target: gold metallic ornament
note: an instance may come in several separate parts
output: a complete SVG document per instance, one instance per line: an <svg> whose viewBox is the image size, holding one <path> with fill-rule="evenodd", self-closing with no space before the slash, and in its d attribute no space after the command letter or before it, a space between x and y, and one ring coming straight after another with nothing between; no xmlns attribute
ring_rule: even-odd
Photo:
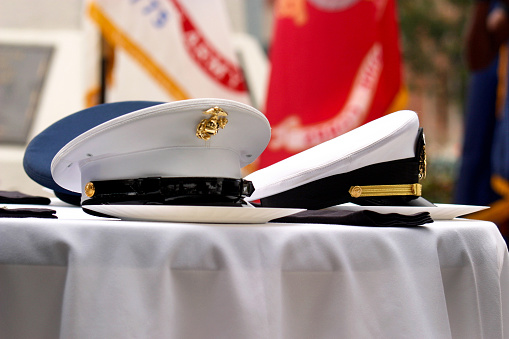
<svg viewBox="0 0 509 339"><path fill-rule="evenodd" d="M219 129L224 129L229 120L225 117L229 114L219 107L216 106L207 110L202 114L207 114L212 115L207 119L203 119L198 125L196 131L196 136L203 140L209 140L213 135L217 134Z"/></svg>
<svg viewBox="0 0 509 339"><path fill-rule="evenodd" d="M423 145L420 153L419 162L419 180L425 179L426 177L427 166L426 153L425 145Z"/></svg>
<svg viewBox="0 0 509 339"><path fill-rule="evenodd" d="M88 182L85 186L84 191L85 195L89 197L93 197L95 193L95 187L93 183L92 182Z"/></svg>
<svg viewBox="0 0 509 339"><path fill-rule="evenodd" d="M350 195L355 198L357 198L361 196L362 194L362 188L359 186L352 186L349 191Z"/></svg>
<svg viewBox="0 0 509 339"><path fill-rule="evenodd" d="M359 186L351 186L349 190L350 195L355 198L363 197L384 196L396 196L407 195L422 196L422 184L400 184L398 185L381 185Z"/></svg>

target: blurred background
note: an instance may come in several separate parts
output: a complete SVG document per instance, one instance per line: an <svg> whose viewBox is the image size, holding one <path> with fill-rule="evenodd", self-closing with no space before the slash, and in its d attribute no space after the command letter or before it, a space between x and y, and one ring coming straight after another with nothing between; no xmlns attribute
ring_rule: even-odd
<svg viewBox="0 0 509 339"><path fill-rule="evenodd" d="M365 36L376 42L381 37L371 34L376 30L397 35L392 53L398 53L398 71L381 73L391 81L398 80L392 104L384 108L384 115L391 109L410 109L417 112L426 135L428 162L428 173L424 184L425 197L434 202L452 203L462 154L466 105L469 86L469 72L465 60L465 44L467 28L475 3L467 0L360 1L352 0L335 1L331 0L292 1L244 0L205 1L139 0L97 1L73 0L0 0L0 189L40 194L42 188L25 175L22 165L23 151L29 141L46 127L65 116L97 103L124 100L156 100L167 101L212 94L250 103L264 112L270 108L269 83L278 81L270 71L282 73L271 60L279 52L287 64L299 55L283 48L297 48L283 45L281 41L290 41L300 50L309 50L305 42L312 43L321 39L333 46L345 36L360 41ZM178 55L186 50L197 63L203 53L216 55L221 67L229 68L228 90L221 88L208 92L204 87L208 80L199 80L196 89L185 82L190 78L199 79ZM311 26L316 17L334 12L339 27L329 30L315 25L311 33L304 30L308 22ZM237 66L241 67L247 89L245 94L232 81ZM358 6L375 6L370 9L349 13L352 27L339 22L339 12L355 11ZM150 21L151 29L158 29L158 36L140 35L136 32L150 29L137 22L139 18ZM365 35L351 36L363 26L368 27ZM391 12L394 16L394 23L379 22L382 15L391 20ZM156 79L158 71L174 76ZM268 117L274 127L285 118L278 117L273 121ZM280 50L274 47L277 33L279 38ZM351 47L341 49L355 53L355 45ZM156 66L161 64L170 66L161 71ZM210 72L212 66L206 65L203 72ZM284 72L283 81L292 77ZM294 21L287 21L289 11ZM276 97L273 102L284 103ZM174 32L180 27L180 36ZM154 57L147 61L146 54ZM288 34L296 39L284 38ZM171 70L173 58L176 66ZM335 78L337 84L343 79ZM320 48L317 42L314 51Z"/></svg>

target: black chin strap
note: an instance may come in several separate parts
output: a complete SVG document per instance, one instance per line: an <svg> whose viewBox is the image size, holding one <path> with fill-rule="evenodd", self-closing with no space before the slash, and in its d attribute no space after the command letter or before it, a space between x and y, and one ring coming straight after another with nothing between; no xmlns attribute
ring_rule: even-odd
<svg viewBox="0 0 509 339"><path fill-rule="evenodd" d="M115 204L158 205L189 205L238 206L246 204L243 199L251 195L254 190L252 183L243 179L194 177L180 178L149 177L145 178L119 180L93 181L86 184L85 193L89 198L82 202L82 205Z"/></svg>

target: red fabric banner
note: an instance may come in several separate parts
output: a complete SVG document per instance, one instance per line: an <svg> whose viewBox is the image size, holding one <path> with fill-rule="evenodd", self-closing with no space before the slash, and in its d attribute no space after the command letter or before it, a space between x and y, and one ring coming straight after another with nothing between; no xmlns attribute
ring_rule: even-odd
<svg viewBox="0 0 509 339"><path fill-rule="evenodd" d="M265 112L272 126L272 139L266 151L262 154L258 167L262 168L287 157L342 134L387 113L389 108L400 91L402 84L401 60L399 44L399 31L396 16L395 0L280 0L275 4L276 22L270 54L272 68Z"/></svg>

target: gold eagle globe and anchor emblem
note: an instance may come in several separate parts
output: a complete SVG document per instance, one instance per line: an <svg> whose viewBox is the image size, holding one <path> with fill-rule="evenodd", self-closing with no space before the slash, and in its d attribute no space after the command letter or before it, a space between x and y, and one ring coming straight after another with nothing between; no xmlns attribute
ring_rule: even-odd
<svg viewBox="0 0 509 339"><path fill-rule="evenodd" d="M229 120L225 117L228 115L222 108L216 106L203 112L203 114L212 115L207 119L202 119L198 125L196 129L196 136L200 139L207 141L214 135L218 133L219 129L224 129Z"/></svg>

